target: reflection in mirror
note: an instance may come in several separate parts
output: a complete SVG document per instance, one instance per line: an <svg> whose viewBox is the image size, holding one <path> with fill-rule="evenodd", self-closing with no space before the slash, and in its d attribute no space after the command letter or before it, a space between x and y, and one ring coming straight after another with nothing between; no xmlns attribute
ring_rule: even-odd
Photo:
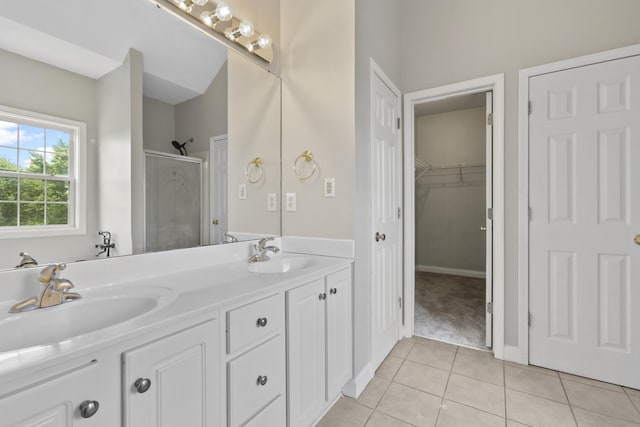
<svg viewBox="0 0 640 427"><path fill-rule="evenodd" d="M0 240L0 269L18 265L20 251L30 252L40 263L95 259L101 239L97 232L110 231L115 246L109 253L117 255L172 249L280 234L280 79L145 0L115 0L97 5L93 2L70 0L63 3L44 0L3 4L0 14L0 63L0 104L86 123L85 201L86 232L48 237L40 235ZM60 205L70 187L59 178L67 192L51 191ZM259 157L260 168L248 171L246 166ZM16 153L0 152L7 162Z"/></svg>

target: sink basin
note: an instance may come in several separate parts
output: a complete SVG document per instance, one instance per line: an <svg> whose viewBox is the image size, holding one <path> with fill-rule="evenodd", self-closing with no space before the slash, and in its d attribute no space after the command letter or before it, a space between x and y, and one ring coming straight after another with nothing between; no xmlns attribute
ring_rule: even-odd
<svg viewBox="0 0 640 427"><path fill-rule="evenodd" d="M306 257L298 257L283 256L279 257L273 257L266 261L249 264L248 268L250 272L257 273L266 273L270 274L283 273L288 271L305 269L313 265L313 259Z"/></svg>
<svg viewBox="0 0 640 427"><path fill-rule="evenodd" d="M138 317L168 304L176 298L175 292L167 288L116 289L111 287L99 289L79 291L83 298L56 306L0 317L0 353L36 346L57 344L69 339L108 328Z"/></svg>

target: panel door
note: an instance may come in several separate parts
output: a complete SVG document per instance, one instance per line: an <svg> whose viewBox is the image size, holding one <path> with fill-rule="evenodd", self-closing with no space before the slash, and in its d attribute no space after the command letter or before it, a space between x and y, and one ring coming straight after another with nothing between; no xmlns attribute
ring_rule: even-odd
<svg viewBox="0 0 640 427"><path fill-rule="evenodd" d="M346 269L326 276L327 306L326 324L327 344L327 391L326 400L331 401L341 393L343 387L352 377L352 326L351 269Z"/></svg>
<svg viewBox="0 0 640 427"><path fill-rule="evenodd" d="M0 399L0 426L5 427L93 427L119 424L119 410L113 403L116 396L111 396L112 392L108 387L100 388L95 385L104 383L104 374L100 372L101 366L96 363L77 370L42 384L5 398ZM81 407L86 402L97 402L97 411L87 418L81 416ZM106 375L114 375L113 371Z"/></svg>
<svg viewBox="0 0 640 427"><path fill-rule="evenodd" d="M376 369L399 339L402 313L400 302L402 287L402 223L401 219L402 193L402 151L399 121L400 117L400 100L398 95L377 76L372 76L371 119L371 204L372 226L370 240L372 257L371 264L372 320L373 362Z"/></svg>
<svg viewBox="0 0 640 427"><path fill-rule="evenodd" d="M640 145L640 57L631 57L535 77L530 80L532 111L530 118L530 305L531 317L530 340L530 363L619 384L640 388L640 246L634 244L634 236L640 233Z"/></svg>
<svg viewBox="0 0 640 427"><path fill-rule="evenodd" d="M324 280L317 280L306 285L287 291L288 362L289 427L308 427L319 416L325 405L325 311L326 297Z"/></svg>
<svg viewBox="0 0 640 427"><path fill-rule="evenodd" d="M210 244L217 244L226 242L225 235L228 230L228 183L227 179L228 159L228 139L225 137L212 137L210 141L210 189L211 194L209 202L210 204Z"/></svg>
<svg viewBox="0 0 640 427"><path fill-rule="evenodd" d="M214 320L124 353L124 379L123 386L125 427L170 427L179 426L202 427L220 426L220 401L219 330L218 321ZM145 391L135 386L137 381L150 380L150 387Z"/></svg>

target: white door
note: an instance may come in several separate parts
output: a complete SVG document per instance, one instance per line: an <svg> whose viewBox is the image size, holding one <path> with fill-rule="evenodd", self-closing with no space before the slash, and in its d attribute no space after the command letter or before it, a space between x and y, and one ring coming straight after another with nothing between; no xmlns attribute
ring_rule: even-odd
<svg viewBox="0 0 640 427"><path fill-rule="evenodd" d="M493 169L492 165L493 153L493 91L486 92L486 116L487 114L485 143L486 147L486 188L485 192L487 213L484 228L486 232L485 238L486 252L485 270L486 272L486 301L487 305L486 310L486 347L493 347L493 307L493 230L492 215L488 214L493 207Z"/></svg>
<svg viewBox="0 0 640 427"><path fill-rule="evenodd" d="M124 353L123 357L124 367L123 385L124 423L125 427L169 427L178 426L201 427L212 427L220 425L219 366L219 322L214 320Z"/></svg>
<svg viewBox="0 0 640 427"><path fill-rule="evenodd" d="M226 135L215 137L210 139L210 211L210 244L216 244L225 242L225 234L228 230L228 183L227 179L228 139Z"/></svg>
<svg viewBox="0 0 640 427"><path fill-rule="evenodd" d="M531 320L530 335L530 363L636 388L640 387L640 259L640 247L632 240L640 231L640 145L640 57L630 57L530 78L531 115L529 120L530 180L530 272L529 283Z"/></svg>
<svg viewBox="0 0 640 427"><path fill-rule="evenodd" d="M399 339L402 320L402 217L400 208L402 204L402 156L400 122L400 93L390 82L386 82L374 71L371 82L371 205L372 225L370 236L372 248L371 273L372 309L372 360L374 368L381 363Z"/></svg>

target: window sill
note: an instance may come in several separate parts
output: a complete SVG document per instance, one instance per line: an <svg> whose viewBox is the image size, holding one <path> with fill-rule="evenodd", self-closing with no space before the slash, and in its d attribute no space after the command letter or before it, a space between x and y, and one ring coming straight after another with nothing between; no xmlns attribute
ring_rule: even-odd
<svg viewBox="0 0 640 427"><path fill-rule="evenodd" d="M79 227L61 226L59 227L37 227L29 228L25 227L9 229L0 229L0 239L38 238L42 237L65 236L69 236L86 234L86 230L85 227Z"/></svg>

